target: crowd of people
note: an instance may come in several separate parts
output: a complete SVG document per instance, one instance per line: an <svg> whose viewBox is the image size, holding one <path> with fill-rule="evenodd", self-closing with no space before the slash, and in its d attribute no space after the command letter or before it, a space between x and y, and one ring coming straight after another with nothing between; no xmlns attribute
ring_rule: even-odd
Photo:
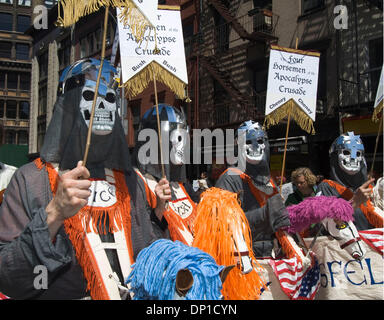
<svg viewBox="0 0 384 320"><path fill-rule="evenodd" d="M271 257L290 222L286 207L302 202L305 198L321 195L342 197L350 202L354 209L355 224L359 230L383 227L383 217L370 202L375 180L368 178L363 145L359 137L350 132L337 138L330 148L331 175L328 179L319 178L308 168L298 168L291 173L293 192L284 200L270 173L268 136L260 124L251 120L244 122L238 129L246 134L244 153L245 166L242 170L230 166L212 186L204 171L194 188L187 180L182 146L179 139L171 140L168 152L175 154L174 161L164 165L146 162L139 150L139 141L134 158L130 157L119 115L119 101L116 97L116 71L108 62L104 62L92 131L92 141L86 166L81 162L85 149L90 113L100 61L88 58L69 66L60 78L60 92L39 158L17 170L7 187L0 210L0 292L13 299L124 299L128 297L124 283L139 252L158 239L167 238L191 245L193 238L193 222L196 215L196 207L205 190L215 187L237 193L239 201L249 223L254 254L258 258ZM166 104L161 104L148 110L141 120L140 129L157 129L157 109L162 124L161 133L176 137L189 128L183 111ZM47 269L48 285L42 289L35 286L36 266L42 265Z"/></svg>

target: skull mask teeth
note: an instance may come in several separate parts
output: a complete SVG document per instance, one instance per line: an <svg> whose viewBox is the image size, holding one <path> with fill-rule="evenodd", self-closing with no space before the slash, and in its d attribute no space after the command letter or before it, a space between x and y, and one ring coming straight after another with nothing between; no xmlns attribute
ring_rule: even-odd
<svg viewBox="0 0 384 320"><path fill-rule="evenodd" d="M115 121L115 113L117 108L116 101L116 95L115 91L111 89L107 89L106 97L97 97L95 112L93 122L92 131L94 134L103 135L109 134L113 129ZM88 87L84 87L82 91L82 98L80 104L80 110L83 117L88 127L89 127L92 108L93 101L95 92L95 88Z"/></svg>
<svg viewBox="0 0 384 320"><path fill-rule="evenodd" d="M339 151L339 155L338 155L340 167L347 173L352 175L360 171L362 160L363 162L363 156L362 152L358 151L357 150L356 155L354 158L351 154L351 151L348 149L342 149L340 150Z"/></svg>

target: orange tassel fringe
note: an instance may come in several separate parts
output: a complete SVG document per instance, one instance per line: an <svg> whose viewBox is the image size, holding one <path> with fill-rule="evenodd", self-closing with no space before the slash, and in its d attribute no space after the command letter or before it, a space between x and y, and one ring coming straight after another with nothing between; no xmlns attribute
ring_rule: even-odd
<svg viewBox="0 0 384 320"><path fill-rule="evenodd" d="M243 211L240 206L236 194L228 191L217 188L210 188L201 195L201 200L196 209L197 215L194 224L194 239L193 246L198 248L213 256L217 264L227 266L236 264L235 252L233 236L234 232L234 226L240 225L244 240L247 245L250 257L253 263L254 269L250 273L243 275L239 267L234 268L229 274L223 285L222 293L226 300L254 300L259 298L261 293L262 288L266 289L265 282L255 269L260 272L264 269L257 262L253 254L251 243L251 234L248 222Z"/></svg>
<svg viewBox="0 0 384 320"><path fill-rule="evenodd" d="M104 235L107 231L113 233L124 226L124 230L127 241L127 245L131 261L133 261L133 250L131 240L131 234L130 197L128 189L126 185L124 173L117 171L113 171L116 185L116 196L117 200L115 204L108 208L101 208L85 206L75 215L64 222L65 229L71 241L76 253L76 257L82 269L87 282L87 287L93 300L106 300L110 299L103 283L102 278L88 241L85 236L85 232L91 232L91 227L89 222L92 218L92 226L94 231L100 230ZM59 177L58 173L50 163L45 163L39 158L34 161L36 167L40 170L46 167L52 192L54 196L57 189ZM109 224L108 230L106 230L105 224L108 218Z"/></svg>

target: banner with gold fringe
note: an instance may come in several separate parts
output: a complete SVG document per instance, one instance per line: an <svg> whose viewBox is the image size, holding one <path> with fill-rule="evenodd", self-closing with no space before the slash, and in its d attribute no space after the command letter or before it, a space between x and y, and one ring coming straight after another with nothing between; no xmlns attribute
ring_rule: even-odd
<svg viewBox="0 0 384 320"><path fill-rule="evenodd" d="M378 87L376 95L374 107L374 111L372 117L372 121L374 122L378 122L380 118L379 117L380 112L383 110L384 100L384 82L383 67L382 67L379 84Z"/></svg>
<svg viewBox="0 0 384 320"><path fill-rule="evenodd" d="M313 123L316 115L317 89L320 53L311 51L306 51L281 47L272 45L270 53L269 72L267 89L266 106L264 126L268 129L270 125L275 125L289 115L295 120L302 129L309 133L315 134Z"/></svg>
<svg viewBox="0 0 384 320"><path fill-rule="evenodd" d="M61 0L58 4L58 18L57 23L59 26L66 27L73 25L81 18L97 11L102 7L115 7L121 9L121 14L118 19L125 25L130 27L133 33L137 39L142 40L146 30L149 26L153 26L156 18L157 0Z"/></svg>
<svg viewBox="0 0 384 320"><path fill-rule="evenodd" d="M119 22L120 45L120 52L122 71L122 82L125 89L126 97L129 99L139 94L155 79L165 85L181 99L186 98L186 89L188 81L182 26L181 22L180 7L176 6L163 6L159 5L156 15L157 19L155 28L149 29L149 33L145 34L143 44L137 42L130 29Z"/></svg>

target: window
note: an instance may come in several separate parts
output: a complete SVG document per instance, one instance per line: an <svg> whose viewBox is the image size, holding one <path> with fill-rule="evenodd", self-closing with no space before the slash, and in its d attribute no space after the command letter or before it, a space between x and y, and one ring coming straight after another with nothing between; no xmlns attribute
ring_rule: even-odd
<svg viewBox="0 0 384 320"><path fill-rule="evenodd" d="M38 117L38 121L37 136L37 147L38 151L40 151L44 142L44 139L46 131L46 116L44 115L45 116Z"/></svg>
<svg viewBox="0 0 384 320"><path fill-rule="evenodd" d="M165 96L166 92L164 91L160 91L162 92L158 92L158 103L165 103ZM156 103L155 96L153 93L151 96L151 101L152 105L155 105Z"/></svg>
<svg viewBox="0 0 384 320"><path fill-rule="evenodd" d="M21 6L31 6L31 0L18 0L18 5Z"/></svg>
<svg viewBox="0 0 384 320"><path fill-rule="evenodd" d="M47 112L47 89L46 85L39 89L39 97L38 112L38 116L45 116Z"/></svg>
<svg viewBox="0 0 384 320"><path fill-rule="evenodd" d="M87 55L87 40L86 38L82 38L80 41L80 58L85 58Z"/></svg>
<svg viewBox="0 0 384 320"><path fill-rule="evenodd" d="M4 89L5 87L5 79L6 73L4 71L0 71L0 89Z"/></svg>
<svg viewBox="0 0 384 320"><path fill-rule="evenodd" d="M27 44L16 44L16 59L19 60L29 60L29 45Z"/></svg>
<svg viewBox="0 0 384 320"><path fill-rule="evenodd" d="M48 51L46 51L41 55L40 55L38 59L39 63L39 76L40 80L45 78L47 77L48 67Z"/></svg>
<svg viewBox="0 0 384 320"><path fill-rule="evenodd" d="M324 5L324 0L302 0L302 14L305 14L310 13L310 12L323 7Z"/></svg>
<svg viewBox="0 0 384 320"><path fill-rule="evenodd" d="M60 42L60 48L58 52L59 61L60 69L64 68L69 65L70 61L71 49L71 42L69 37L64 40Z"/></svg>
<svg viewBox="0 0 384 320"><path fill-rule="evenodd" d="M16 119L17 117L17 102L13 100L8 100L6 103L6 118L11 119Z"/></svg>
<svg viewBox="0 0 384 320"><path fill-rule="evenodd" d="M8 13L0 13L0 30L8 31L12 31L13 29L13 18L12 14Z"/></svg>
<svg viewBox="0 0 384 320"><path fill-rule="evenodd" d="M369 41L369 59L370 87L370 91L372 91L373 99L375 99L376 94L379 83L380 75L383 64L383 38L380 38Z"/></svg>
<svg viewBox="0 0 384 320"><path fill-rule="evenodd" d="M28 135L27 131L23 130L22 130L18 132L18 144L21 145L27 145L28 143Z"/></svg>
<svg viewBox="0 0 384 320"><path fill-rule="evenodd" d="M30 107L29 102L25 101L21 101L19 104L19 119L27 120L29 119L29 115Z"/></svg>
<svg viewBox="0 0 384 320"><path fill-rule="evenodd" d="M29 73L20 73L20 90L30 91L30 78L31 77Z"/></svg>
<svg viewBox="0 0 384 320"><path fill-rule="evenodd" d="M31 20L30 16L18 15L17 18L17 31L19 32L23 32L23 33L29 28L31 24Z"/></svg>
<svg viewBox="0 0 384 320"><path fill-rule="evenodd" d="M4 116L4 110L5 102L4 100L0 100L0 118L3 118Z"/></svg>
<svg viewBox="0 0 384 320"><path fill-rule="evenodd" d="M13 90L17 90L18 78L18 74L14 72L9 72L8 75L7 88Z"/></svg>
<svg viewBox="0 0 384 320"><path fill-rule="evenodd" d="M90 33L87 38L88 40L88 54L91 54L95 52L95 47L94 34L92 33Z"/></svg>
<svg viewBox="0 0 384 320"><path fill-rule="evenodd" d="M0 3L11 4L13 4L13 0L0 0Z"/></svg>
<svg viewBox="0 0 384 320"><path fill-rule="evenodd" d="M12 130L8 130L7 132L6 130L5 139L5 143L8 144L15 144L16 142L16 132Z"/></svg>
<svg viewBox="0 0 384 320"><path fill-rule="evenodd" d="M9 42L0 41L0 58L11 58L12 44L13 43Z"/></svg>

